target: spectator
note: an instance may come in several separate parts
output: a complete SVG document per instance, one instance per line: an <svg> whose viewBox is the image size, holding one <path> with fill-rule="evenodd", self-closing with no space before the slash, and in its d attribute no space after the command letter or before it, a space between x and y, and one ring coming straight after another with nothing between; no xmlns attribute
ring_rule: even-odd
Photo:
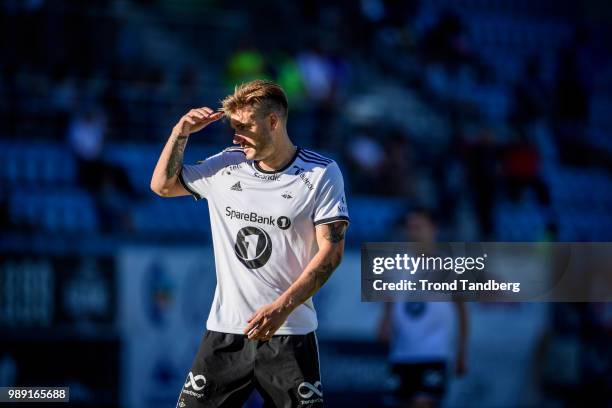
<svg viewBox="0 0 612 408"><path fill-rule="evenodd" d="M472 194L477 215L478 215L481 232L485 239L491 238L493 230L492 227L492 209L496 198L499 172L498 166L499 158L499 149L496 142L496 136L492 129L483 128L476 134L476 140L472 142L468 141L465 147L464 156L468 179L468 184L471 188Z"/></svg>
<svg viewBox="0 0 612 408"><path fill-rule="evenodd" d="M91 109L75 114L69 122L67 133L67 141L70 149L73 153L77 162L79 182L88 190L97 192L100 188L107 169L102 157L106 127L106 122L104 114L100 111Z"/></svg>
<svg viewBox="0 0 612 408"><path fill-rule="evenodd" d="M548 190L544 182L541 180L539 172L540 159L537 150L521 132L516 140L505 147L501 158L502 164L502 169L505 180L506 189L510 199L516 203L522 198L522 194L528 189L532 189L536 194L541 204L545 205L549 204Z"/></svg>
<svg viewBox="0 0 612 408"><path fill-rule="evenodd" d="M92 163L99 160L103 149L106 126L106 119L102 112L91 109L87 111L74 115L69 124L67 137L70 148L76 156L79 161Z"/></svg>
<svg viewBox="0 0 612 408"><path fill-rule="evenodd" d="M243 83L255 79L265 77L264 73L265 63L263 55L255 48L249 47L242 47L235 52L230 58L226 68L226 74L228 86L232 89L237 84Z"/></svg>
<svg viewBox="0 0 612 408"><path fill-rule="evenodd" d="M546 115L550 97L546 86L542 80L541 75L540 62L536 56L532 56L526 63L525 71L522 77L514 86L513 92L514 96L512 111L510 115L512 121L518 126L522 127L530 124Z"/></svg>
<svg viewBox="0 0 612 408"><path fill-rule="evenodd" d="M333 68L327 57L320 48L316 48L303 51L298 55L297 60L306 88L308 95L313 102L323 102L330 98L332 94L334 85L333 80Z"/></svg>
<svg viewBox="0 0 612 408"><path fill-rule="evenodd" d="M422 43L422 49L426 61L433 62L441 62L448 66L456 66L457 64L469 62L473 58L471 50L468 46L465 26L458 15L453 12L447 11L440 15L438 22L430 29L425 34Z"/></svg>
<svg viewBox="0 0 612 408"><path fill-rule="evenodd" d="M384 188L382 185L381 170L385 160L385 154L383 146L375 139L366 134L361 134L353 137L348 149L348 164L350 169L351 191L371 194L379 193Z"/></svg>

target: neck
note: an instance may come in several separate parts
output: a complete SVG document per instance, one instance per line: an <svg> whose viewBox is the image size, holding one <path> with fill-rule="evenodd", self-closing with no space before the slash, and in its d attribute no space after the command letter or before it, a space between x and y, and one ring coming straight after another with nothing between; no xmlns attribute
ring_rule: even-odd
<svg viewBox="0 0 612 408"><path fill-rule="evenodd" d="M286 165L293 157L295 153L296 148L290 140L286 134L281 140L274 148L274 149L268 157L259 161L258 163L261 168L267 171L272 171L280 169Z"/></svg>
<svg viewBox="0 0 612 408"><path fill-rule="evenodd" d="M436 253L437 253L436 246L436 242L427 240L428 241L424 241L416 242L416 248L419 250L417 251L426 255L432 255Z"/></svg>

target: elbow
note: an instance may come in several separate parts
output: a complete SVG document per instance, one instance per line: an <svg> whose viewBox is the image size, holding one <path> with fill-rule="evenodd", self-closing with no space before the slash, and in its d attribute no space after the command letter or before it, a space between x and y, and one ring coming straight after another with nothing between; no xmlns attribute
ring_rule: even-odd
<svg viewBox="0 0 612 408"><path fill-rule="evenodd" d="M164 187L164 186L157 183L152 180L150 184L150 189L157 195L161 197L168 197L169 195L169 189Z"/></svg>
<svg viewBox="0 0 612 408"><path fill-rule="evenodd" d="M157 196L161 197L165 197L163 190L160 190L152 188L151 189Z"/></svg>
<svg viewBox="0 0 612 408"><path fill-rule="evenodd" d="M159 186L158 182L157 184L153 178L150 183L150 187L151 191L152 191L159 196L162 196L162 190L161 186Z"/></svg>

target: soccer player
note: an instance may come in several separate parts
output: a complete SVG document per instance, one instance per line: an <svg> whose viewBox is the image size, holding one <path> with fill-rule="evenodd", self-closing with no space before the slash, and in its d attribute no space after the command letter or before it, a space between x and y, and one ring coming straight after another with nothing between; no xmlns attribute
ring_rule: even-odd
<svg viewBox="0 0 612 408"><path fill-rule="evenodd" d="M398 375L400 384L396 394L399 406L415 408L429 408L439 406L446 391L448 364L454 364L455 375L460 376L466 373L466 354L468 323L467 312L462 302L404 302L386 303L379 328L379 339L390 343L390 353L389 358L394 373ZM406 216L407 235L410 240L421 243L425 251L434 249L437 228L430 212L423 208L417 208ZM458 333L455 350L453 350L453 329L458 322Z"/></svg>
<svg viewBox="0 0 612 408"><path fill-rule="evenodd" d="M316 335L317 319L312 298L340 263L343 254L345 233L349 220L341 171L334 161L310 150L294 146L287 133L288 102L283 89L271 81L257 80L237 86L233 94L223 99L220 112L206 107L190 110L175 126L160 156L151 180L151 189L163 198L190 195L208 200L216 267L217 285L204 336L177 403L177 407L240 407L254 389L258 390L267 406L288 407L314 407L323 405L323 393L320 375ZM189 136L224 116L229 119L234 130L234 145L196 165L183 165L183 155Z"/></svg>

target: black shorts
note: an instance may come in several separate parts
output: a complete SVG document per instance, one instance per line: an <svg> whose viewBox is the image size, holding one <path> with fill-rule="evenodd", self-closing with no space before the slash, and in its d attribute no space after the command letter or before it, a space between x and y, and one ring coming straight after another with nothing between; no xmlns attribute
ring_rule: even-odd
<svg viewBox="0 0 612 408"><path fill-rule="evenodd" d="M440 400L443 396L446 388L447 378L447 364L443 361L433 361L429 362L393 364L393 372L399 376L400 380L400 385L397 391L397 396L403 400L409 400L420 395L429 397L436 400Z"/></svg>
<svg viewBox="0 0 612 408"><path fill-rule="evenodd" d="M323 407L323 397L319 366L317 341L314 332L304 335L275 335L269 341L249 340L243 335L206 331L177 402L177 408L208 407L241 407L255 388L262 395L265 407Z"/></svg>

